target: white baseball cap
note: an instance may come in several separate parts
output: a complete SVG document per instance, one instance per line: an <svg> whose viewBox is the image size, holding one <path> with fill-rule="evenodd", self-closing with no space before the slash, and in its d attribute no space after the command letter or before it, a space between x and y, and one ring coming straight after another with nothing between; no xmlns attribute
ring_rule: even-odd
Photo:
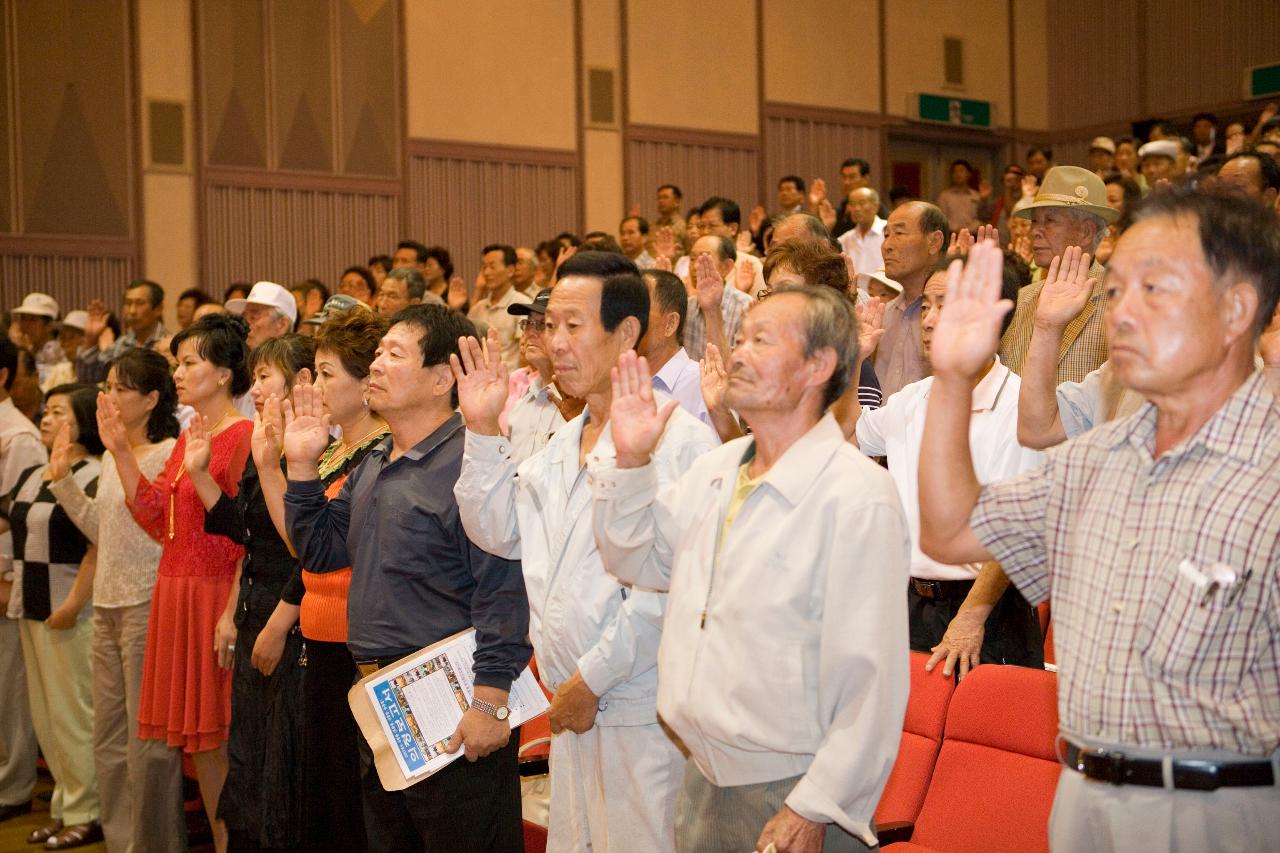
<svg viewBox="0 0 1280 853"><path fill-rule="evenodd" d="M870 273L859 273L858 276L860 289L866 290L869 280L873 279L877 281L897 293L901 294L903 289L901 284L887 276L885 271L882 267L881 269Z"/></svg>
<svg viewBox="0 0 1280 853"><path fill-rule="evenodd" d="M267 281L260 281L254 284L246 299L230 299L223 306L228 313L241 315L249 304L261 305L274 308L289 318L291 324L297 321L297 306L296 301L290 291L278 284Z"/></svg>
<svg viewBox="0 0 1280 853"><path fill-rule="evenodd" d="M1094 138L1090 144L1090 149L1099 149L1114 155L1116 150L1115 142L1109 137L1102 136Z"/></svg>
<svg viewBox="0 0 1280 853"><path fill-rule="evenodd" d="M86 326L88 319L88 313L84 310L73 310L66 315L61 324L62 327L70 327L83 332Z"/></svg>
<svg viewBox="0 0 1280 853"><path fill-rule="evenodd" d="M1181 148L1177 142L1167 139L1163 139L1149 142L1140 147L1138 154L1140 158L1145 158L1151 156L1163 156L1172 159L1176 159L1181 152Z"/></svg>
<svg viewBox="0 0 1280 853"><path fill-rule="evenodd" d="M33 292L26 296L20 306L12 310L12 314L22 314L45 317L54 321L60 313L58 304L54 298L45 293Z"/></svg>

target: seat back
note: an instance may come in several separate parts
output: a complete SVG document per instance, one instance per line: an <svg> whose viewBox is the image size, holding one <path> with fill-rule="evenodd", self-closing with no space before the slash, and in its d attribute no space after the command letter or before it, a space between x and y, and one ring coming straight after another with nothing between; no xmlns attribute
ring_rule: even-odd
<svg viewBox="0 0 1280 853"><path fill-rule="evenodd" d="M875 813L874 820L880 824L899 821L914 822L922 806L942 741L946 716L955 686L954 677L943 676L941 664L932 672L926 672L924 666L931 655L911 651L909 696L897 758Z"/></svg>
<svg viewBox="0 0 1280 853"><path fill-rule="evenodd" d="M548 833L547 828L524 819L523 826L524 849L525 853L545 853L547 847Z"/></svg>
<svg viewBox="0 0 1280 853"><path fill-rule="evenodd" d="M958 686L949 707L944 736L931 781L911 839L913 843L955 853L970 851L1024 853L1048 850L1048 822L1060 770L1054 751L1058 725L1056 673L1014 666L983 665L972 671Z"/></svg>

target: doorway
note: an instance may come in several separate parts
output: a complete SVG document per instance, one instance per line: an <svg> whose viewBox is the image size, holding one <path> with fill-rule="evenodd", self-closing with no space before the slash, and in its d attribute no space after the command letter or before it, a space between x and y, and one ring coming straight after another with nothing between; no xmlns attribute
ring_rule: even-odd
<svg viewBox="0 0 1280 853"><path fill-rule="evenodd" d="M993 192L998 193L1003 166L1003 142L995 140L989 145L968 143L958 144L907 138L891 135L888 140L888 152L890 187L902 186L915 198L935 203L939 194L950 184L950 164L957 159L964 159L974 167L970 185L977 191L983 181L990 184Z"/></svg>

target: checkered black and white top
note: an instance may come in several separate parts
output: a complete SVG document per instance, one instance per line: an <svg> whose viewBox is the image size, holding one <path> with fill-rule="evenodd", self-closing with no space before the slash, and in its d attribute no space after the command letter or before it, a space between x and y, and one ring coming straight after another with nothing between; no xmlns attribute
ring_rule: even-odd
<svg viewBox="0 0 1280 853"><path fill-rule="evenodd" d="M28 469L19 479L18 484L3 503L12 529L15 578L8 611L9 618L46 619L68 597L90 543L57 502L43 477L46 465L39 465ZM71 475L88 495L95 495L100 466L97 458L88 457L74 464ZM87 607L80 612L80 618L87 616L92 610Z"/></svg>

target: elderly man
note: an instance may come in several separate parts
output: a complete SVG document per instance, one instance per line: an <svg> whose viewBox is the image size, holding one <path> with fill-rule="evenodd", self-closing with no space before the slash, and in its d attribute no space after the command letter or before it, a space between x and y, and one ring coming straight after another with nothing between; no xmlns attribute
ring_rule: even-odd
<svg viewBox="0 0 1280 853"><path fill-rule="evenodd" d="M394 267L387 273L380 286L373 306L379 315L388 320L403 309L416 304L430 304L445 305L444 301L434 294L428 291L425 277L414 266Z"/></svg>
<svg viewBox="0 0 1280 853"><path fill-rule="evenodd" d="M848 209L854 226L840 235L838 241L842 250L852 261L857 273L871 272L882 269L884 264L881 252L887 220L876 215L880 205L879 194L869 186L853 190L849 195Z"/></svg>
<svg viewBox="0 0 1280 853"><path fill-rule="evenodd" d="M512 279L513 287L521 293L533 299L543 287L537 280L539 268L539 261L536 253L532 248L522 246L516 248L517 262L513 270Z"/></svg>
<svg viewBox="0 0 1280 853"><path fill-rule="evenodd" d="M699 210L701 234L728 238L730 246L734 246L741 226L741 212L739 207L733 200L716 196L707 200ZM753 255L745 254L741 258L751 266L753 275L747 275L736 267L727 274L728 286L752 296L764 289L765 284L763 276L762 262ZM693 268L691 259L691 272Z"/></svg>
<svg viewBox="0 0 1280 853"><path fill-rule="evenodd" d="M702 394L699 364L690 358L683 345L683 340L688 308L688 298L683 283L672 273L660 270L646 270L641 275L649 291L650 307L647 329L637 348L651 366L653 387L676 400L687 412L709 425L710 420Z"/></svg>
<svg viewBox="0 0 1280 853"><path fill-rule="evenodd" d="M743 317L753 301L751 296L730 285L738 254L731 239L724 236L709 235L698 238L690 251L690 273L696 291L689 299L684 336L685 347L691 358L698 361L702 359L708 343L712 343L726 353L740 330Z"/></svg>
<svg viewBox="0 0 1280 853"><path fill-rule="evenodd" d="M1106 187L1098 176L1081 167L1061 166L1050 170L1031 204L1016 211L1013 216L1030 220L1033 258L1038 268L1047 271L1054 258L1061 258L1071 246L1092 254L1106 234L1108 225L1118 218L1119 212L1106 205ZM1082 381L1087 374L1100 366L1107 359L1107 346L1103 331L1103 268L1095 262L1088 272L1095 285L1087 302L1065 327L1055 360L1057 382ZM1042 279L1023 288L1019 293L1014 318L1001 339L1000 355L1005 364L1016 373L1020 373L1029 353L1037 306L1044 283Z"/></svg>
<svg viewBox="0 0 1280 853"><path fill-rule="evenodd" d="M459 314L436 305L418 305L396 314L369 369L369 403L386 421L391 433L352 471L336 498L327 499L316 462L330 442L329 423L318 388L303 384L294 390L294 406L285 408L284 446L289 480L285 500L286 523L300 559L312 572L327 573L351 567L348 644L362 676L469 627L475 627L474 700L451 738L449 751L465 750L466 758L401 791L387 791L381 786L368 745L360 738L363 802L370 850L388 853L417 850L461 850L499 853L520 848L521 832L516 742L506 716L509 686L530 659L527 600L518 566L484 551L467 540L452 493L462 463L464 435L449 358L474 326Z"/></svg>
<svg viewBox="0 0 1280 853"><path fill-rule="evenodd" d="M60 314L58 303L50 295L34 292L28 294L20 305L12 310L13 322L9 336L21 347L34 355L41 387L47 385L55 370L67 357L53 333L54 325Z"/></svg>
<svg viewBox="0 0 1280 853"><path fill-rule="evenodd" d="M1121 384L1149 400L1134 416L1107 423L1049 453L1045 466L1002 483L980 487L970 461L967 432L973 379L990 356L1007 302L998 300L999 254L987 244L975 248L963 276L954 274L932 348L936 382L929 403L920 478L923 549L946 562L997 559L1013 583L1034 603L1052 594L1058 664L1061 774L1049 830L1054 850L1274 850L1280 842L1280 797L1276 761L1280 730L1280 629L1273 614L1280 568L1280 406L1253 362L1260 335L1280 299L1280 225L1273 214L1236 199L1176 191L1150 196L1118 243L1108 270L1106 326L1113 368Z"/></svg>
<svg viewBox="0 0 1280 853"><path fill-rule="evenodd" d="M1234 192L1256 201L1265 206L1280 209L1280 166L1270 155L1250 149L1230 156L1220 166L1214 180L1215 189L1226 192Z"/></svg>
<svg viewBox="0 0 1280 853"><path fill-rule="evenodd" d="M122 316L126 330L118 340L111 340L110 333L103 335L108 325L108 310L101 301L90 302L85 329L85 341L77 357L77 377L81 383L96 384L105 381L111 362L126 350L135 347L152 348L171 333L162 324L164 291L158 283L146 280L136 280L126 286L123 296Z"/></svg>
<svg viewBox="0 0 1280 853"><path fill-rule="evenodd" d="M1091 141L1087 157L1088 169L1104 179L1113 169L1116 150L1116 144L1110 137L1098 136Z"/></svg>
<svg viewBox="0 0 1280 853"><path fill-rule="evenodd" d="M1157 181L1172 181L1176 179L1176 164L1181 152L1181 145L1172 139L1161 139L1145 143L1138 151L1140 161L1139 166L1140 172L1147 186L1154 187Z"/></svg>
<svg viewBox="0 0 1280 853"><path fill-rule="evenodd" d="M580 401L566 400L555 385L552 361L544 342L546 315L551 289L545 288L528 304L517 303L509 306L508 313L523 318L518 322L521 333L521 358L529 365L512 374L512 384L527 380L527 385L505 412L505 433L511 438L511 457L516 466L544 448L557 431L566 423L566 412L571 418L582 411Z"/></svg>
<svg viewBox="0 0 1280 853"><path fill-rule="evenodd" d="M531 302L530 297L514 289L512 278L518 257L514 248L504 244L491 244L483 247L481 275L485 286L485 297L473 304L466 316L480 328L492 328L496 330L501 349L501 356L509 371L519 367L519 338L516 318L506 311L511 304Z"/></svg>
<svg viewBox="0 0 1280 853"><path fill-rule="evenodd" d="M912 537L911 579L906 590L912 650L936 654L931 664L946 659L945 674L949 676L958 660L961 678L978 662L1043 667L1043 643L1037 613L1007 581L977 591L978 600L994 605L983 623L966 618L952 624L966 598L973 595L980 564L948 565L930 558L921 551L917 482L927 406L934 380L932 376L906 386L890 398L883 408L856 412L855 442L868 457L887 457L888 467L904 504ZM1017 441L1019 377L1002 364L997 355L987 363L975 383L969 429L976 475L981 483L997 482L1034 467L1041 461L1039 454L1022 448ZM930 355L932 337L944 312L947 272L940 269L930 277L923 291L922 344L927 359ZM1021 283L1016 265L1007 260L1002 271L1001 296L1014 301Z"/></svg>
<svg viewBox="0 0 1280 853"><path fill-rule="evenodd" d="M246 298L229 300L224 305L226 311L243 317L249 328L247 343L251 350L265 341L288 333L293 330L297 314L296 302L289 291L278 284L266 281L256 282Z"/></svg>
<svg viewBox="0 0 1280 853"><path fill-rule="evenodd" d="M896 208L888 217L882 249L885 274L901 286L901 293L886 306L883 324L885 333L876 353L875 366L882 394L886 399L903 387L927 376L930 372L922 350L920 326L923 288L930 275L944 258L949 236L947 216L937 207L922 201L910 201Z"/></svg>
<svg viewBox="0 0 1280 853"><path fill-rule="evenodd" d="M870 822L896 753L907 693L906 614L900 600L907 581L908 527L889 474L850 447L828 406L843 394L858 369L858 333L850 301L832 289L784 285L747 314L743 341L730 356L726 403L744 418L753 432L701 457L674 484L662 485L653 451L671 430L674 404L655 401L645 364L628 355L619 365L612 411L616 460L591 460L595 534L608 569L623 581L671 591L659 655L659 711L690 752L681 790L677 845L680 850L817 852L867 849L877 842Z"/></svg>
<svg viewBox="0 0 1280 853"><path fill-rule="evenodd" d="M584 469L588 460L613 458L611 368L644 337L649 311L647 290L630 262L620 256L580 251L561 266L559 280L548 301L544 339L555 367L556 381L564 393L586 400L586 411L558 430L545 449L517 466L498 423L508 390L507 372L495 353L492 332L484 348L473 339L454 366L467 433L463 468L455 492L468 537L486 551L522 561L531 609L531 635L543 682L555 692L549 717L553 733L549 849L558 851L671 850L674 841L675 799L683 757L659 723L656 710L656 661L665 597L620 583L605 572L591 529L591 495ZM658 452L663 481L672 482L716 443L710 428L682 410L676 414Z"/></svg>

